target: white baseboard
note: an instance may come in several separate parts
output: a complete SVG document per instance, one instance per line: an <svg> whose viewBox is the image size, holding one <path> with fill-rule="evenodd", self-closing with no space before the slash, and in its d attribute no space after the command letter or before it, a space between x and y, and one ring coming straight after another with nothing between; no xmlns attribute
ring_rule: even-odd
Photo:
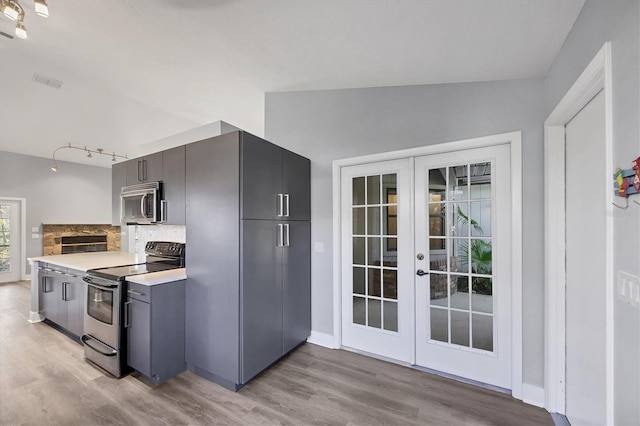
<svg viewBox="0 0 640 426"><path fill-rule="evenodd" d="M544 408L544 404L545 396L544 388L525 383L522 383L522 402L539 407Z"/></svg>
<svg viewBox="0 0 640 426"><path fill-rule="evenodd" d="M38 312L36 312L30 311L29 314L28 322L33 323L41 322L43 319Z"/></svg>
<svg viewBox="0 0 640 426"><path fill-rule="evenodd" d="M334 340L333 335L325 333L314 331L312 330L307 342L328 348L334 349Z"/></svg>

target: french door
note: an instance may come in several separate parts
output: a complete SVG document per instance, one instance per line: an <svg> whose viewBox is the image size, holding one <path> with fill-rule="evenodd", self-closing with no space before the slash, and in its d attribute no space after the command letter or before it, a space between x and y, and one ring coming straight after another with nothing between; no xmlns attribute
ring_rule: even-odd
<svg viewBox="0 0 640 426"><path fill-rule="evenodd" d="M511 322L510 249L511 212L510 195L510 154L508 145L496 146L341 168L342 241L342 345L378 355L506 388L511 388Z"/></svg>
<svg viewBox="0 0 640 426"><path fill-rule="evenodd" d="M413 362L414 320L412 263L410 259L413 251L411 235L411 180L409 159L343 168L341 185L342 205L342 249L343 257L342 280L342 345L386 357L406 362Z"/></svg>
<svg viewBox="0 0 640 426"><path fill-rule="evenodd" d="M21 280L21 238L20 231L21 227L20 220L20 202L16 200L4 200L0 199L0 283L16 281Z"/></svg>
<svg viewBox="0 0 640 426"><path fill-rule="evenodd" d="M420 157L415 159L415 268L417 272L415 285L416 303L416 364L470 379L506 388L511 388L511 296L510 275L510 175L509 146L498 146Z"/></svg>

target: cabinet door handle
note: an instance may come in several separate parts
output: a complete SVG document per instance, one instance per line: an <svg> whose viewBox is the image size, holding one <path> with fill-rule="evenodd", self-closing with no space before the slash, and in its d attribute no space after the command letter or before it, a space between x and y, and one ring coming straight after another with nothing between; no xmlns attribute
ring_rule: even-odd
<svg viewBox="0 0 640 426"><path fill-rule="evenodd" d="M67 301L67 284L66 282L62 282L62 299L63 301Z"/></svg>
<svg viewBox="0 0 640 426"><path fill-rule="evenodd" d="M283 245L287 247L291 246L290 245L290 231L289 224L284 224L284 227L286 230L285 236L286 235L284 244Z"/></svg>
<svg viewBox="0 0 640 426"><path fill-rule="evenodd" d="M142 160L138 160L137 163L137 168L138 166L137 173L137 177L138 181L142 181L143 180L143 176L141 176L141 172Z"/></svg>
<svg viewBox="0 0 640 426"><path fill-rule="evenodd" d="M168 219L166 218L167 212L167 200L161 200L160 217L160 222L164 223Z"/></svg>
<svg viewBox="0 0 640 426"><path fill-rule="evenodd" d="M130 314L129 314L131 303L130 301L124 303L124 328L126 328L130 327L131 323L130 322Z"/></svg>
<svg viewBox="0 0 640 426"><path fill-rule="evenodd" d="M128 292L130 294L138 296L144 296L145 294L146 293L139 292L135 290L131 289L129 289ZM131 302L126 302L129 303Z"/></svg>
<svg viewBox="0 0 640 426"><path fill-rule="evenodd" d="M147 162L144 158L142 161L143 167L143 180L146 181L147 179Z"/></svg>
<svg viewBox="0 0 640 426"><path fill-rule="evenodd" d="M284 243L284 237L283 232L284 234L284 228L283 224L278 224L278 232L277 239L276 243L277 247L283 247Z"/></svg>
<svg viewBox="0 0 640 426"><path fill-rule="evenodd" d="M278 200L277 217L283 217L283 213L284 207L283 209L284 198L283 194L279 193L278 195L277 193Z"/></svg>
<svg viewBox="0 0 640 426"><path fill-rule="evenodd" d="M51 291L47 289L47 278L48 277L44 276L42 278L42 284L41 282L42 288L42 293L47 293Z"/></svg>
<svg viewBox="0 0 640 426"><path fill-rule="evenodd" d="M286 208L286 212L284 215L284 217L289 217L289 211L290 213L289 206L289 194L284 194L284 197L286 201L285 204Z"/></svg>

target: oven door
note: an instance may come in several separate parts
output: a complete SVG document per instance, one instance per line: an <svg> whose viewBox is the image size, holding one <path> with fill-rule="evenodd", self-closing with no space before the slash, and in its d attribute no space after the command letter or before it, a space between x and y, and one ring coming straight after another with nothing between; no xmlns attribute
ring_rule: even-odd
<svg viewBox="0 0 640 426"><path fill-rule="evenodd" d="M100 284L84 280L88 282L87 291L87 298L84 327L84 333L115 349L120 349L120 338L121 282L113 282L113 284Z"/></svg>

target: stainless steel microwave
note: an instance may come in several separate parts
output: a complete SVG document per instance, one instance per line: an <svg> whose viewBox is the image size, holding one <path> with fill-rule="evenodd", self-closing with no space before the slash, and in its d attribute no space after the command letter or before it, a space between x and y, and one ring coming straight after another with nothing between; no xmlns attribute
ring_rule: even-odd
<svg viewBox="0 0 640 426"><path fill-rule="evenodd" d="M163 192L162 182L151 182L147 183L134 185L123 187L120 194L121 204L120 212L121 223L130 225L141 224L154 224L164 222L164 203L162 199Z"/></svg>

